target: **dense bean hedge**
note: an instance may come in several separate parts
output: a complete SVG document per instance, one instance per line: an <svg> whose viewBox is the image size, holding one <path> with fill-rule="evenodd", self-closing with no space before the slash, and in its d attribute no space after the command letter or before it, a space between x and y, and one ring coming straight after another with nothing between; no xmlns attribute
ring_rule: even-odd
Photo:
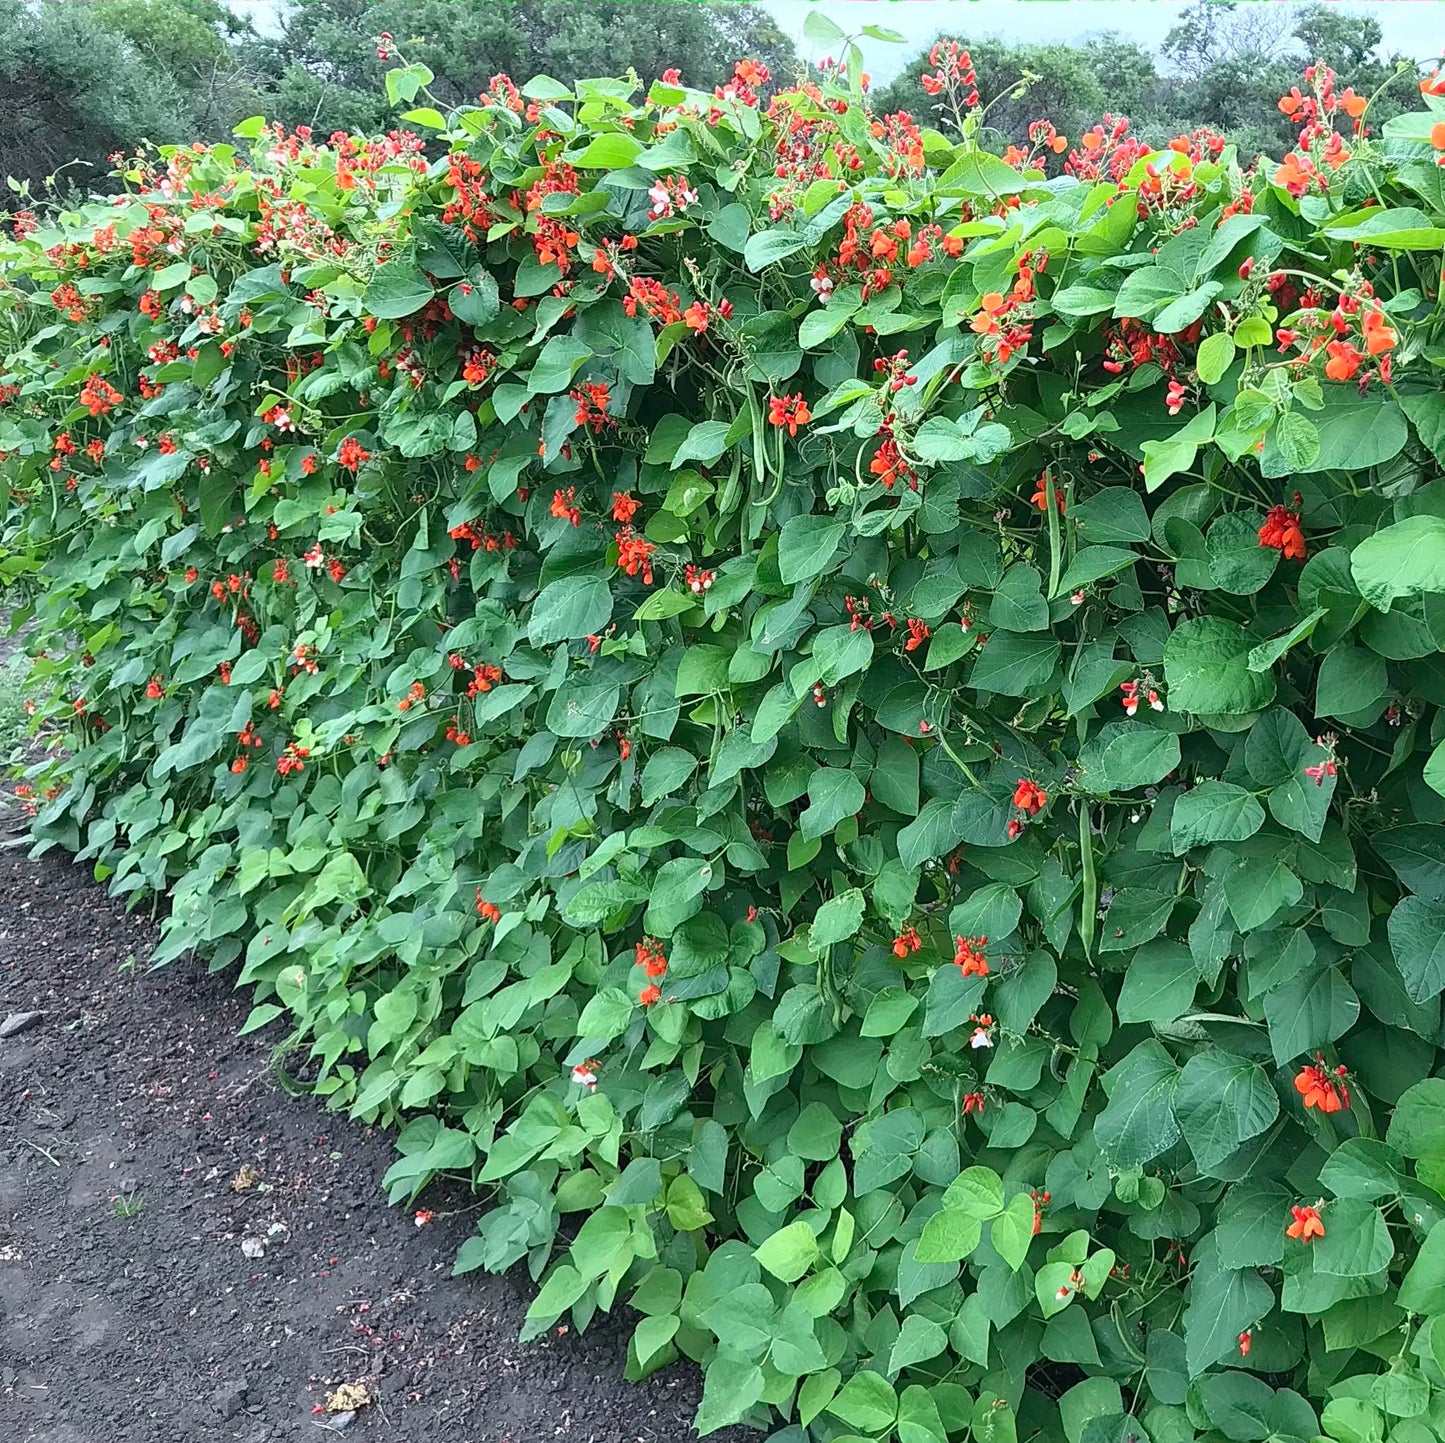
<svg viewBox="0 0 1445 1443"><path fill-rule="evenodd" d="M304 1050L332 1106L399 1126L394 1200L456 1173L497 1194L457 1267L526 1265L540 1285L528 1333L631 1303L636 1375L688 1354L707 1365L700 1427L772 1420L778 1440L1313 1440L1426 1443L1445 1432L1445 1038L1445 406L1443 90L1374 135L1367 103L1317 69L1283 105L1302 128L1293 154L1256 165L1202 132L1151 155L1114 120L1070 138L1041 123L1003 158L981 149L967 56L943 46L929 84L965 121L957 144L908 115L873 115L860 82L835 70L760 102L756 65L712 96L679 81L495 84L479 105L444 115L422 103L379 140L242 126L237 145L173 150L128 169L124 196L20 223L0 247L0 444L8 490L0 578L32 597L38 718L67 741L26 779L38 845L69 848L131 900L169 894L160 961L196 948L257 994L250 1023ZM392 94L425 103L425 72L399 65Z"/></svg>

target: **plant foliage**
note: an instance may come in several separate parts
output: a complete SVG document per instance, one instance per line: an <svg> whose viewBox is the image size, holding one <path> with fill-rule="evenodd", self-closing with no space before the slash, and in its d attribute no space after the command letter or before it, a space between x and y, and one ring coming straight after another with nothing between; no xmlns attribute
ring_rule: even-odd
<svg viewBox="0 0 1445 1443"><path fill-rule="evenodd" d="M69 749L30 771L36 845L71 849L124 897L170 896L158 961L196 948L257 994L248 1027L287 1029L334 1108L399 1127L394 1200L454 1173L497 1195L457 1268L527 1266L539 1286L527 1334L630 1303L633 1375L689 1355L707 1367L700 1428L783 1419L779 1440L1314 1439L1426 1443L1445 1427L1445 1079L1436 1076L1445 980L1445 401L1439 383L1445 105L1427 80L1421 108L1368 136L1368 111L1320 69L1299 98L1297 150L1255 172L1198 134L1159 154L1101 126L1050 180L1033 162L1065 149L1043 128L1006 161L979 149L965 92L961 140L873 111L846 71L757 104L758 66L718 91L541 78L443 115L417 65L388 72L415 133L320 143L250 122L233 145L165 151L116 198L24 224L2 244L4 579L30 592L42 724L65 723ZM965 85L953 51L932 83Z"/></svg>

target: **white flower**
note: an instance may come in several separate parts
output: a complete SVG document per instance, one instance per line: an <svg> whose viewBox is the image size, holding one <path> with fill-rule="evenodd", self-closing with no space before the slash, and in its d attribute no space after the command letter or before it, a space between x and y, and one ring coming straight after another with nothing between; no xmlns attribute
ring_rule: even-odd
<svg viewBox="0 0 1445 1443"><path fill-rule="evenodd" d="M974 1050L993 1047L993 1042L987 1030L981 1026L975 1029L970 1039L970 1047Z"/></svg>
<svg viewBox="0 0 1445 1443"><path fill-rule="evenodd" d="M671 198L666 186L660 182L649 189L648 193L652 203L649 213L650 217L655 220L662 218L670 214L672 209Z"/></svg>
<svg viewBox="0 0 1445 1443"><path fill-rule="evenodd" d="M306 552L303 559L307 567L314 569L320 568L324 563L324 555L320 544L318 541L311 549Z"/></svg>
<svg viewBox="0 0 1445 1443"><path fill-rule="evenodd" d="M572 1082L577 1085L585 1087L591 1090L595 1090L597 1083L597 1076L586 1064L580 1064L573 1067L571 1074Z"/></svg>

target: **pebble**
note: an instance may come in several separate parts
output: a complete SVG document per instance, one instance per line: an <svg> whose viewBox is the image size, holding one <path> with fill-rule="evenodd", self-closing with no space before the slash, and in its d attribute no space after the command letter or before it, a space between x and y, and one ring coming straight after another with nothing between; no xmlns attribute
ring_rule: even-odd
<svg viewBox="0 0 1445 1443"><path fill-rule="evenodd" d="M233 1379L221 1383L212 1393L212 1404L223 1418L229 1418L241 1411L249 1387L245 1379Z"/></svg>
<svg viewBox="0 0 1445 1443"><path fill-rule="evenodd" d="M352 1410L332 1415L318 1426L330 1431L339 1432L344 1431L351 1426L357 1416L356 1411Z"/></svg>
<svg viewBox="0 0 1445 1443"><path fill-rule="evenodd" d="M37 1025L44 1020L46 1014L42 1011L28 1011L8 1014L0 1024L0 1040L15 1036Z"/></svg>
<svg viewBox="0 0 1445 1443"><path fill-rule="evenodd" d="M261 1259L265 1253L265 1247L263 1241L258 1238L250 1237L242 1240L240 1246L243 1253L248 1259Z"/></svg>

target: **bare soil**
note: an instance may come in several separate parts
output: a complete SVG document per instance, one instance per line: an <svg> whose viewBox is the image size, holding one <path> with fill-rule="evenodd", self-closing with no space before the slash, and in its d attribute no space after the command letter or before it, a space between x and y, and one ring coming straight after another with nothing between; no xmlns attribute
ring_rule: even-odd
<svg viewBox="0 0 1445 1443"><path fill-rule="evenodd" d="M378 1183L394 1157L390 1139L280 1088L263 1041L235 1036L249 1003L197 961L146 971L155 932L60 855L30 860L14 837L0 853L0 1016L40 1010L41 1021L0 1042L0 1438L10 1443L260 1443L329 1437L325 1397L343 1383L363 1383L371 1399L343 1430L349 1438L390 1443L648 1443L688 1439L700 1387L695 1369L676 1367L635 1386L621 1379L629 1320L600 1320L584 1335L565 1329L524 1347L515 1340L532 1286L526 1277L449 1276L457 1245L474 1230L479 1204L467 1193L430 1203L436 1220L419 1229L408 1211L387 1206Z"/></svg>

